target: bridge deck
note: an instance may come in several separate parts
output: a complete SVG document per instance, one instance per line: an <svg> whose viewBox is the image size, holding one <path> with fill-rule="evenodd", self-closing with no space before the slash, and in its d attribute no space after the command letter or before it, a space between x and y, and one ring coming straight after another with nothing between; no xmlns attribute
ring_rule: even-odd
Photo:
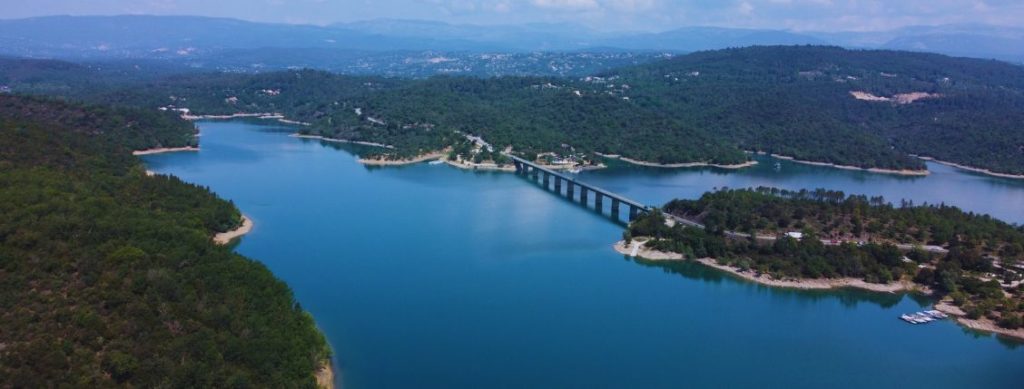
<svg viewBox="0 0 1024 389"><path fill-rule="evenodd" d="M560 178L581 187L594 192L599 193L605 196L634 207L647 211L652 208L639 202L599 187L582 182L563 174L541 166L516 156L510 155L506 155L515 161Z"/></svg>

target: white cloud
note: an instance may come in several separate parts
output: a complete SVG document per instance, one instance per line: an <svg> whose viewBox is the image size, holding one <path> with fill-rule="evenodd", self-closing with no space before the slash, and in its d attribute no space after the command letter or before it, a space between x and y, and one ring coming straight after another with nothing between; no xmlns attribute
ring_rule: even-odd
<svg viewBox="0 0 1024 389"><path fill-rule="evenodd" d="M532 0L532 4L538 7L543 8L569 10L589 10L598 9L602 6L595 0Z"/></svg>
<svg viewBox="0 0 1024 389"><path fill-rule="evenodd" d="M744 15L748 15L752 14L755 9L755 7L750 3L746 1L742 1L738 6L737 9L739 13Z"/></svg>
<svg viewBox="0 0 1024 389"><path fill-rule="evenodd" d="M653 0L605 0L605 4L610 8L620 11L635 12L647 11L655 7L657 3Z"/></svg>

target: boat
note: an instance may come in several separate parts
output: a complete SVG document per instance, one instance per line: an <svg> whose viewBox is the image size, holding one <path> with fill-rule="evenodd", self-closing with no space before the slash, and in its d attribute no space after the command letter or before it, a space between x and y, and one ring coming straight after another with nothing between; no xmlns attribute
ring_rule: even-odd
<svg viewBox="0 0 1024 389"><path fill-rule="evenodd" d="M439 160L434 160L427 163L430 165L434 165L443 164L444 162L443 160L437 159Z"/></svg>
<svg viewBox="0 0 1024 389"><path fill-rule="evenodd" d="M943 319L948 318L948 315L940 311L936 310L929 310L923 312L937 319Z"/></svg>
<svg viewBox="0 0 1024 389"><path fill-rule="evenodd" d="M573 167L575 168L568 169L567 172L573 174L577 174L581 172L582 170L582 169L578 167Z"/></svg>
<svg viewBox="0 0 1024 389"><path fill-rule="evenodd" d="M924 324L948 318L946 314L936 310L930 310L926 311L918 312L910 314L901 314L900 319L912 324Z"/></svg>

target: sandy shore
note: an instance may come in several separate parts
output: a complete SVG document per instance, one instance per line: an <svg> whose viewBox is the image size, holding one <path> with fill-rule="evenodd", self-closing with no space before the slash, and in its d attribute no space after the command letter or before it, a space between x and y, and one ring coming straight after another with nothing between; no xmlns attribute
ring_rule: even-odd
<svg viewBox="0 0 1024 389"><path fill-rule="evenodd" d="M909 176L926 176L931 173L927 170L892 169L874 168L865 168L847 165L839 165L831 163L820 162L801 160L796 159L793 157L776 154L770 154L773 158L781 159L803 164L836 168L846 170L852 170L865 171L873 173L890 174ZM764 153L758 152L760 154Z"/></svg>
<svg viewBox="0 0 1024 389"><path fill-rule="evenodd" d="M649 249L644 246L645 241L638 239L633 239L630 245L626 245L626 241L619 241L614 244L614 249L621 254L628 256L633 256L633 250L636 250L636 256L646 259L658 261L661 260L684 260L684 255L677 253L665 252Z"/></svg>
<svg viewBox="0 0 1024 389"><path fill-rule="evenodd" d="M450 166L462 169L471 170L499 171L502 172L515 172L515 168L514 165L507 165L501 166L491 163L483 163L479 164L467 162L454 161L449 159L444 159L443 161Z"/></svg>
<svg viewBox="0 0 1024 389"><path fill-rule="evenodd" d="M379 143L359 141L354 141L342 139L331 138L315 135L305 135L297 133L289 135L292 137L298 138L318 140L328 142L353 144L376 147L391 149L394 149L394 146Z"/></svg>
<svg viewBox="0 0 1024 389"><path fill-rule="evenodd" d="M712 167L726 169L739 169L754 166L759 162L753 160L738 164L732 164L728 165L700 162L675 163L669 164L665 164L638 160L629 158L616 154L610 154L594 153L600 156L611 159L617 159L632 164L641 166L665 168L678 168L701 167Z"/></svg>
<svg viewBox="0 0 1024 389"><path fill-rule="evenodd" d="M293 120L282 118L277 118L277 121L281 123L293 125L309 126L311 125L310 123Z"/></svg>
<svg viewBox="0 0 1024 389"><path fill-rule="evenodd" d="M729 273L746 280L768 286L784 288L811 290L819 290L843 288L854 288L877 292L890 293L909 291L915 291L930 294L930 290L926 287L909 282L901 282L885 284L879 284L869 283L860 279L852 278L820 279L776 279L766 275L759 276L749 271L743 271L734 267L719 264L712 258L701 258L696 261L702 264ZM663 260L683 260L683 255L676 253L663 252L644 248L642 238L633 240L633 245L626 246L624 241L617 242L614 247L616 251L624 255L632 256L634 245L639 245L636 256L645 259L658 261Z"/></svg>
<svg viewBox="0 0 1024 389"><path fill-rule="evenodd" d="M175 152L192 151L197 151L201 150L197 147L188 146L184 147L164 148L157 148L141 150L136 150L131 153L136 156L156 154L165 153Z"/></svg>
<svg viewBox="0 0 1024 389"><path fill-rule="evenodd" d="M933 305L935 309L941 311L954 317L959 324L974 330L994 333L1019 339L1024 339L1024 328L1021 328L1013 330L1000 327L990 319L983 317L976 320L967 318L966 314L963 310L956 306L947 298Z"/></svg>
<svg viewBox="0 0 1024 389"><path fill-rule="evenodd" d="M234 239L243 236L251 231L254 225L253 221L244 215L242 217L242 224L237 228L230 231L218 233L213 237L213 240L216 244L223 245L230 243Z"/></svg>
<svg viewBox="0 0 1024 389"><path fill-rule="evenodd" d="M334 389L335 387L334 381L335 375L332 364L330 359L323 361L321 366L315 374L316 383L319 388L326 389Z"/></svg>
<svg viewBox="0 0 1024 389"><path fill-rule="evenodd" d="M927 294L933 294L930 288L907 281L885 284L875 284L866 282L860 279L850 278L826 279L797 279L787 280L775 279L767 275L759 276L750 271L742 271L738 268L719 264L713 258L701 258L696 261L702 264L726 272L749 281L768 286L775 287L808 290L823 290L843 288L854 288L883 293L916 292ZM1012 330L1000 327L993 321L985 317L975 320L966 318L965 312L946 299L935 304L933 308L954 317L959 324L974 330L994 333L1019 339L1024 339L1024 328ZM634 240L632 245L627 246L624 241L617 242L614 246L615 250L623 255L632 256L635 245L640 245L636 256L644 259L657 261L664 260L683 260L682 255L675 253L668 253L644 248L642 242Z"/></svg>
<svg viewBox="0 0 1024 389"><path fill-rule="evenodd" d="M433 152L418 156L413 158L393 160L385 159L365 159L361 158L357 161L365 165L380 166L396 166L414 164L432 160L440 159L445 157L447 153L441 152Z"/></svg>
<svg viewBox="0 0 1024 389"><path fill-rule="evenodd" d="M229 115L194 115L187 113L181 115L182 119L194 121L197 120L225 120L241 118L254 118L268 120L274 120L286 124L306 126L310 126L310 123L287 119L286 117L278 113L237 113Z"/></svg>
<svg viewBox="0 0 1024 389"><path fill-rule="evenodd" d="M238 113L227 115L194 115L187 113L185 113L180 116L186 120L222 120L240 118L260 118L264 117L275 118L279 118L284 116L273 113Z"/></svg>
<svg viewBox="0 0 1024 389"><path fill-rule="evenodd" d="M914 156L920 159L937 163L969 171L1002 178L1019 179L1024 179L1024 175L1011 174L994 172L987 169L968 166L946 161L938 160L930 157Z"/></svg>
<svg viewBox="0 0 1024 389"><path fill-rule="evenodd" d="M915 291L930 294L931 292L928 288L907 281L884 284L869 283L861 279L853 278L813 279L776 279L768 275L758 275L750 271L742 271L738 268L719 264L712 258L702 258L697 260L701 264L721 270L750 281L765 285L774 287L809 290L819 290L843 288L854 288L877 292L887 293L908 292Z"/></svg>

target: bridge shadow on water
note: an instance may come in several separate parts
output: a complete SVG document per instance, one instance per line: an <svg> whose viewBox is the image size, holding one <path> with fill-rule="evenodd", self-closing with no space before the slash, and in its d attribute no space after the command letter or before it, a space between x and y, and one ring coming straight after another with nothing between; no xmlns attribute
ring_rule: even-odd
<svg viewBox="0 0 1024 389"><path fill-rule="evenodd" d="M611 211L611 202L607 199L604 200L600 208L596 208L596 193L592 191L588 193L587 201L585 203L581 201L581 194L579 185L575 188L572 199L567 194L567 183L563 181L561 188L557 191L555 190L554 179L545 186L541 175L536 178L529 175L516 174L517 177L528 182L537 188L557 197L564 202L582 208L586 209L596 216L624 228L628 228L628 207L621 206L618 215L613 215Z"/></svg>

